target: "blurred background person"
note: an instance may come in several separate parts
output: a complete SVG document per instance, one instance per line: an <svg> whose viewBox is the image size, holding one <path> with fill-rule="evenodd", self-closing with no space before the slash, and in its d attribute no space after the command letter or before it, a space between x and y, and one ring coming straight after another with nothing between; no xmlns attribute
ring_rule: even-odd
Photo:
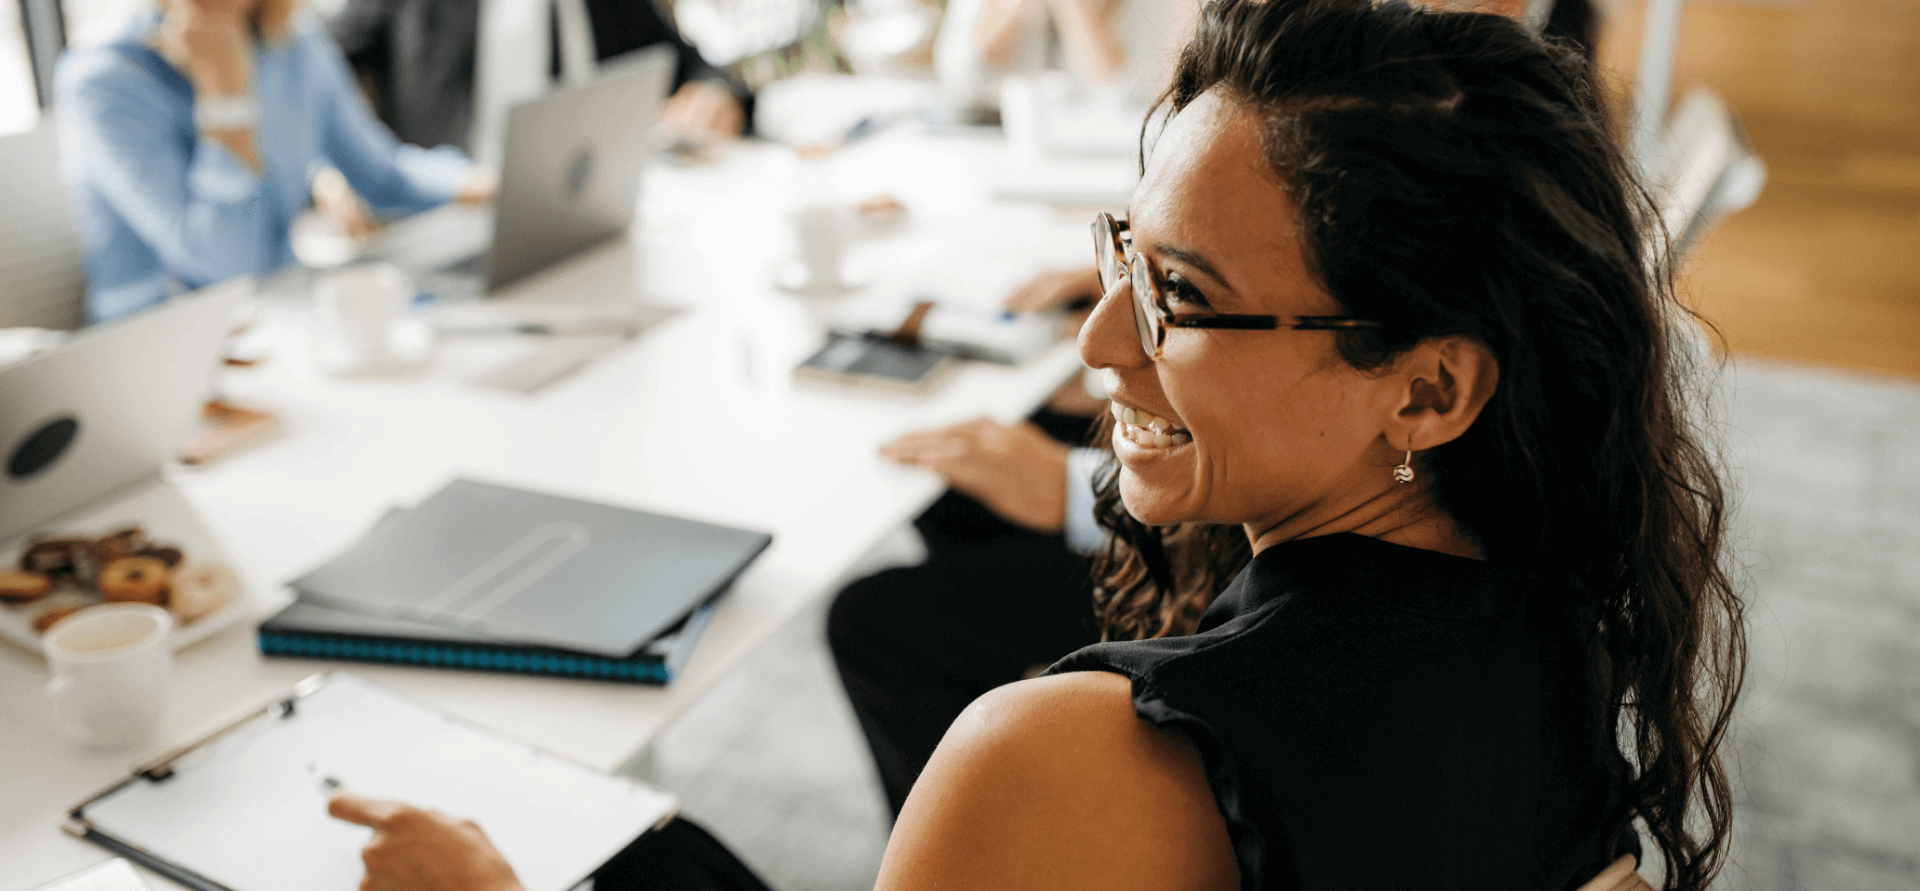
<svg viewBox="0 0 1920 891"><path fill-rule="evenodd" d="M482 16L507 16L514 0L481 3L470 0L350 0L328 24L381 117L403 141L424 146L453 145L476 153L477 58L484 57ZM491 58L486 64L530 64L553 81L565 76L567 28L562 25L582 13L589 30L591 61L598 63L662 42L673 44L678 60L674 93L663 113L663 123L684 134L724 138L738 137L745 126L745 92L737 92L725 72L705 61L681 36L653 0L516 0L547 38L542 46L536 33L527 59Z"/></svg>
<svg viewBox="0 0 1920 891"><path fill-rule="evenodd" d="M751 97L682 38L666 14L651 0L350 0L328 24L379 116L403 142L425 146L458 146L492 169L500 164L507 110L515 103L537 98L553 84L590 81L598 64L659 43L672 44L677 58L675 91L661 112L661 123L678 138L706 145L739 137L747 125ZM315 179L315 205L348 235L363 236L378 229L374 218L342 178L328 171Z"/></svg>
<svg viewBox="0 0 1920 891"><path fill-rule="evenodd" d="M998 108L1000 82L1007 76L1064 68L1081 87L1093 88L1144 104L1166 83L1177 47L1191 28L1197 4L1187 0L950 0L935 47L935 64L939 79L951 97L975 108Z"/></svg>
<svg viewBox="0 0 1920 891"><path fill-rule="evenodd" d="M93 321L109 320L162 300L175 291L196 289L242 273L264 275L295 260L288 232L294 216L306 203L311 172L331 166L380 212L400 215L425 210L455 198L482 202L492 196L492 181L455 148L425 149L400 143L371 115L333 41L314 20L296 17L295 0L163 0L158 10L138 14L118 39L63 57L55 83L62 111L62 164L85 245L89 278L88 309Z"/></svg>

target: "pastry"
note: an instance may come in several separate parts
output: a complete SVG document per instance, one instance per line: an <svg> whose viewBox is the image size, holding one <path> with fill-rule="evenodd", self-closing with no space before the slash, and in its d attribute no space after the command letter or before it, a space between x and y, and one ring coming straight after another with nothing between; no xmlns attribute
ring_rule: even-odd
<svg viewBox="0 0 1920 891"><path fill-rule="evenodd" d="M94 543L93 556L98 565L103 567L122 557L133 556L151 548L152 544L139 526L130 526L115 531L99 539Z"/></svg>
<svg viewBox="0 0 1920 891"><path fill-rule="evenodd" d="M143 602L161 606L166 606L170 573L164 561L152 557L126 556L108 562L100 572L97 585L104 602Z"/></svg>
<svg viewBox="0 0 1920 891"><path fill-rule="evenodd" d="M233 602L240 595L240 585L236 574L224 564L215 562L197 562L182 565L172 573L168 607L182 624L190 623L218 611Z"/></svg>
<svg viewBox="0 0 1920 891"><path fill-rule="evenodd" d="M51 579L47 575L35 572L17 571L0 571L0 601L11 603L24 603L39 599L49 593L52 587Z"/></svg>
<svg viewBox="0 0 1920 891"><path fill-rule="evenodd" d="M179 548L168 546L151 546L137 553L137 556L153 557L162 561L171 569L179 566L185 556Z"/></svg>
<svg viewBox="0 0 1920 891"><path fill-rule="evenodd" d="M34 618L32 625L36 634L44 635L55 623L79 610L79 607L71 606L59 606L47 609Z"/></svg>
<svg viewBox="0 0 1920 891"><path fill-rule="evenodd" d="M77 550L91 550L92 541L86 538L74 537L57 537L34 541L23 551L19 563L19 568L23 571L54 575L73 573Z"/></svg>

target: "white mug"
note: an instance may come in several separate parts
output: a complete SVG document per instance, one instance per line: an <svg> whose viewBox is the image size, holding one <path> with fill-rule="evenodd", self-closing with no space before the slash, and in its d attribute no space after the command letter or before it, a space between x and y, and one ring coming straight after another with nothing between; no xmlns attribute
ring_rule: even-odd
<svg viewBox="0 0 1920 891"><path fill-rule="evenodd" d="M412 281L404 272L390 264L379 263L350 266L329 272L316 283L314 293L321 325L327 335L335 339L350 357L357 360L386 358L391 354L390 336L396 324L407 312L416 294Z"/></svg>
<svg viewBox="0 0 1920 891"><path fill-rule="evenodd" d="M799 267L805 281L794 283L797 290L833 292L849 289L850 285L843 277L842 265L849 238L847 212L844 207L828 205L811 205L794 212L792 218L799 249Z"/></svg>
<svg viewBox="0 0 1920 891"><path fill-rule="evenodd" d="M52 676L46 687L58 726L88 746L109 750L130 748L152 740L158 732L170 685L173 653L168 639L174 623L168 611L150 604L125 602L96 605L77 612L55 624L42 639Z"/></svg>

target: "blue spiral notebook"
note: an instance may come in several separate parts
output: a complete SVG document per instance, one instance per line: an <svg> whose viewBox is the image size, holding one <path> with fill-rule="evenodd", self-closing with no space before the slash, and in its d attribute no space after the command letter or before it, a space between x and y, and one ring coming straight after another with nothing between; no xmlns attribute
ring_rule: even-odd
<svg viewBox="0 0 1920 891"><path fill-rule="evenodd" d="M258 633L261 652L271 656L398 664L661 685L668 683L687 659L716 607L711 602L696 610L679 625L644 645L636 654L623 658L507 643L478 634L410 620L370 616L298 600L261 624Z"/></svg>

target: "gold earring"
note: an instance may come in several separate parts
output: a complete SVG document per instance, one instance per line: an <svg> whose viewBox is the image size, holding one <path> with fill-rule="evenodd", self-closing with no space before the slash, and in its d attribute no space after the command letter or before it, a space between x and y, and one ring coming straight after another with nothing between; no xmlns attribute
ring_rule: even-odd
<svg viewBox="0 0 1920 891"><path fill-rule="evenodd" d="M1398 483L1403 484L1413 482L1416 473L1411 465L1411 449L1409 448L1403 463L1393 468L1392 473L1393 479Z"/></svg>

